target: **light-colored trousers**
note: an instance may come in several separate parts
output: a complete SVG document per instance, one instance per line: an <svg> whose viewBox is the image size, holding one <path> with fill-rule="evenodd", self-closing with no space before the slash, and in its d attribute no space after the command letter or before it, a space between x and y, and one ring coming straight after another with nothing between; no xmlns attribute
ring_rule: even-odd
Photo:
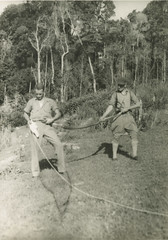
<svg viewBox="0 0 168 240"><path fill-rule="evenodd" d="M57 167L59 172L65 172L65 163L64 154L63 145L58 137L54 128L50 126L40 122L36 122L36 123L38 127L38 131L40 135L40 137L38 138L32 133L30 134L31 152L31 167L32 175L34 176L38 176L40 173L39 158L38 153L39 153L42 140L43 137L49 142L52 144L55 150L55 152L57 155Z"/></svg>

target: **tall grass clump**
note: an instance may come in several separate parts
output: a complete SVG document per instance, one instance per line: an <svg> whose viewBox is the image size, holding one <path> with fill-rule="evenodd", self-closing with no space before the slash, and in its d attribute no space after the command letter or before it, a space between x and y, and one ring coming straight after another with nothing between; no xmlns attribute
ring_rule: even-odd
<svg viewBox="0 0 168 240"><path fill-rule="evenodd" d="M168 98L167 93L168 89L168 85L162 83L156 86L146 85L141 85L137 87L137 95L142 99L143 107L142 124L144 129L146 129L150 128L150 127L156 119L156 112L157 112L165 108L168 103Z"/></svg>

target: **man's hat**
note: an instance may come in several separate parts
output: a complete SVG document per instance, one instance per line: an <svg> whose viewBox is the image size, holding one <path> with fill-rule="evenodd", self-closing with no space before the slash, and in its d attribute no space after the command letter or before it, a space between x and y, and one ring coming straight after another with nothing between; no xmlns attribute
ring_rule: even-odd
<svg viewBox="0 0 168 240"><path fill-rule="evenodd" d="M126 81L125 78L120 78L119 80L118 78L117 85L121 86L125 86L126 85Z"/></svg>

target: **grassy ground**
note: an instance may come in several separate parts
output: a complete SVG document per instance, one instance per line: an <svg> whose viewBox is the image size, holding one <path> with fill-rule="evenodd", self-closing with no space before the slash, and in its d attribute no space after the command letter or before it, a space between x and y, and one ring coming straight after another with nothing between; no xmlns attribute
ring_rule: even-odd
<svg viewBox="0 0 168 240"><path fill-rule="evenodd" d="M26 154L24 159L14 161L0 176L1 185L0 186L1 193L0 198L1 209L0 214L0 240L39 240L74 239L93 239L97 240L101 239L120 240L155 240L168 239L168 180L167 174L168 170L167 153L168 140L167 133L168 125L166 124L167 115L162 112L160 124L154 127L148 131L139 133L139 160L135 161L130 158L131 150L129 136L125 136L121 139L118 157L118 161L112 161L111 136L111 132L108 130L93 132L92 129L81 131L73 131L67 132L66 141L79 145L80 149L65 149L66 155L67 174L64 175L65 181L57 173L48 163L42 154L40 163L41 171L40 177L37 179L31 177L30 166L30 153L28 140L26 140ZM44 143L42 147L54 166L55 162L52 147ZM27 128L22 128L22 134L26 135ZM73 187L64 182L67 180ZM162 215L156 213L166 214L167 217Z"/></svg>

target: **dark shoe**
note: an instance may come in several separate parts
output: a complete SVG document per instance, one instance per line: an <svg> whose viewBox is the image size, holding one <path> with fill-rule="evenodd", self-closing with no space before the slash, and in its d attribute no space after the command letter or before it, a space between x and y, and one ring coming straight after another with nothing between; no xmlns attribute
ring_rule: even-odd
<svg viewBox="0 0 168 240"><path fill-rule="evenodd" d="M119 159L115 158L112 158L113 161L117 161Z"/></svg>
<svg viewBox="0 0 168 240"><path fill-rule="evenodd" d="M137 161L138 160L138 156L134 156L133 158L132 156L132 159Z"/></svg>

